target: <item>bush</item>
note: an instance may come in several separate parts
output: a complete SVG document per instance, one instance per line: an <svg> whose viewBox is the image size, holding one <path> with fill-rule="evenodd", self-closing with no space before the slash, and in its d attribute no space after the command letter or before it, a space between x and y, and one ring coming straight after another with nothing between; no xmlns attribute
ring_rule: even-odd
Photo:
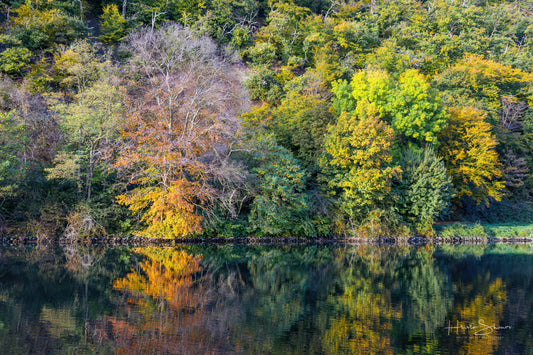
<svg viewBox="0 0 533 355"><path fill-rule="evenodd" d="M21 75L23 70L27 68L30 62L31 56L31 52L27 48L21 47L15 47L4 50L0 55L0 71L4 72L10 75L16 76Z"/></svg>

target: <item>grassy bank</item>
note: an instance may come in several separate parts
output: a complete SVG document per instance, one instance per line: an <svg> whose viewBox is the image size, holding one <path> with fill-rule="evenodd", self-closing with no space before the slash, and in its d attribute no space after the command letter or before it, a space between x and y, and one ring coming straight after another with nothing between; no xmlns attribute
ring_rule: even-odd
<svg viewBox="0 0 533 355"><path fill-rule="evenodd" d="M437 225L433 226L437 236L445 238L460 237L480 237L503 238L520 238L533 237L533 223L510 223L490 224L470 223L459 222L447 224Z"/></svg>

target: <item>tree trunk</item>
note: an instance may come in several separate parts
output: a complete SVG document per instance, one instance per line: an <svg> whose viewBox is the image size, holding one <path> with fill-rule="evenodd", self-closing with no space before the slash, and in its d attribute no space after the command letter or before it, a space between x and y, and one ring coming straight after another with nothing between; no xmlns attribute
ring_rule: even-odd
<svg viewBox="0 0 533 355"><path fill-rule="evenodd" d="M123 2L122 11L122 15L125 20L126 18L126 12L127 4L127 0L124 0Z"/></svg>
<svg viewBox="0 0 533 355"><path fill-rule="evenodd" d="M92 181L94 169L94 156L95 144L91 143L91 146L89 156L89 164L87 176L86 180L87 190L87 204L90 200L92 191Z"/></svg>

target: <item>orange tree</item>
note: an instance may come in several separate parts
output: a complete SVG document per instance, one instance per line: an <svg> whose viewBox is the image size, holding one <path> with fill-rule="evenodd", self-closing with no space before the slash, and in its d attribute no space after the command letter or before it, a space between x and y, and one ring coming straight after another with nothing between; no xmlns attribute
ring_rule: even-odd
<svg viewBox="0 0 533 355"><path fill-rule="evenodd" d="M127 180L129 184L127 191L117 197L118 202L128 206L130 210L139 213L146 226L145 234L154 237L175 237L201 232L205 216L212 216L215 203L224 200L224 196L233 196L232 183L240 179L238 170L232 168L229 157L237 123L236 114L239 107L237 100L240 86L232 67L217 55L217 48L212 41L178 25L166 25L155 31L141 29L131 34L128 40L128 47L131 52L129 92L127 99L128 112L122 131L122 145L115 165Z"/></svg>

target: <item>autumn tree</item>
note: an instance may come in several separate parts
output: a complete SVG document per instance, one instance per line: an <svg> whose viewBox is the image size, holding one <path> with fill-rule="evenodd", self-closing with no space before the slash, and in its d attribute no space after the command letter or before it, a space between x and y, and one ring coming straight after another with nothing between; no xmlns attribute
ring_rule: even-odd
<svg viewBox="0 0 533 355"><path fill-rule="evenodd" d="M471 107L449 108L450 117L449 125L441 134L439 139L442 143L439 149L440 154L443 158L456 190L456 198L470 197L475 201L489 206L491 199L498 201L502 198L505 184L502 180L502 167L496 149L498 143L491 131L491 126L486 120L486 114L479 110Z"/></svg>
<svg viewBox="0 0 533 355"><path fill-rule="evenodd" d="M123 144L115 165L130 184L129 189L118 197L118 202L141 215L147 226L145 234L157 237L177 237L202 231L202 224L206 217L212 217L214 206L229 201L235 194L234 183L242 180L241 172L230 160L234 135L238 125L236 117L246 99L240 96L240 86L236 69L220 56L213 41L179 25L166 25L155 31L148 29L140 29L132 33L127 40L127 47L131 54L129 65L130 81L127 102L128 113L121 131Z"/></svg>
<svg viewBox="0 0 533 355"><path fill-rule="evenodd" d="M324 140L325 155L321 163L324 174L328 177L328 186L339 195L340 208L352 223L361 221L373 210L386 207L391 189L392 179L401 173L401 168L393 163L390 151L393 143L394 133L389 125L378 118L378 112L370 106L358 116L342 113L335 125L331 126Z"/></svg>
<svg viewBox="0 0 533 355"><path fill-rule="evenodd" d="M489 115L487 118L494 124L497 120L497 113L502 107L502 99L507 98L511 98L515 100L526 101L527 97L531 95L528 91L531 80L531 74L504 64L489 60L477 55L470 55L465 57L453 66L447 69L435 79L436 88L445 93L445 98L448 97L448 101L479 108L487 111Z"/></svg>
<svg viewBox="0 0 533 355"><path fill-rule="evenodd" d="M65 142L63 149L55 158L54 166L47 170L49 179L62 179L76 182L79 201L85 200L87 202L91 201L95 171L100 168L104 160L104 148L111 143L111 139L117 137L121 106L121 91L111 65L110 61L99 61L95 55L95 49L86 42L80 42L67 49L57 57L56 67L64 73L61 82L68 91L66 97L55 105L60 118L59 122L64 134Z"/></svg>

